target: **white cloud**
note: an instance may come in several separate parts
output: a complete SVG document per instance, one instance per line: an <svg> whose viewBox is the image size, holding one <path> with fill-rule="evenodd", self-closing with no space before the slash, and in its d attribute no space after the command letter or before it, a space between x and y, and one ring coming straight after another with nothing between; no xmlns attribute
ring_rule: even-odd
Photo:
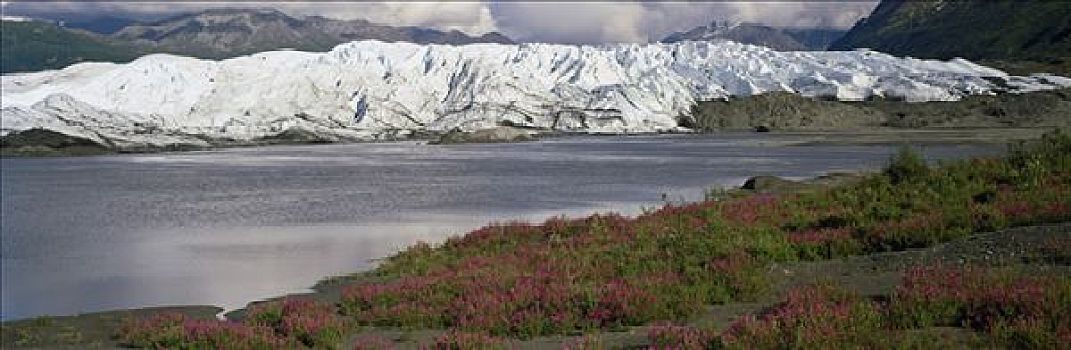
<svg viewBox="0 0 1071 350"><path fill-rule="evenodd" d="M646 38L635 24L643 20L643 4L633 2L623 3L610 3L606 2L592 3L575 2L571 3L537 2L504 2L491 5L491 12L498 21L500 29L508 36L520 41L540 41L574 43L646 41Z"/></svg>
<svg viewBox="0 0 1071 350"><path fill-rule="evenodd" d="M450 30L455 29L471 34L481 34L496 30L495 22L486 3L474 2L293 2L241 2L213 1L199 2L177 1L137 2L102 2L59 1L55 2L15 2L17 8L24 13L63 13L106 14L130 16L146 19L155 19L181 13L213 8L274 8L292 15L318 15L340 19L364 19L372 22L394 25L419 26Z"/></svg>
<svg viewBox="0 0 1071 350"><path fill-rule="evenodd" d="M743 22L754 22L783 27L829 27L846 28L871 12L877 1L861 2L654 2L650 3L632 2L619 3L599 2L584 3L542 2L504 2L491 4L491 11L500 28L508 35L520 41L540 41L578 43L620 42L637 42L656 41L673 31L683 31L717 20L727 20Z"/></svg>
<svg viewBox="0 0 1071 350"><path fill-rule="evenodd" d="M495 20L492 16L487 4L478 2L384 2L380 3L366 2L344 3L312 3L282 2L271 6L293 15L318 15L342 19L364 19L372 22L395 25L418 26L442 29L454 29L471 34L482 34L497 30Z"/></svg>
<svg viewBox="0 0 1071 350"><path fill-rule="evenodd" d="M440 29L456 29L471 34L481 34L492 31L500 31L516 40L567 43L634 42L656 41L673 31L682 31L717 20L757 22L775 26L822 27L847 28L872 10L878 0L825 2L798 1L784 2L546 2L539 1L469 2L230 2L223 1L209 2L164 1L160 2L5 2L5 12L34 15L26 12L62 12L66 13L127 15L150 19L208 8L237 7L275 8L293 15L315 15L343 19L364 19L377 23L428 27Z"/></svg>

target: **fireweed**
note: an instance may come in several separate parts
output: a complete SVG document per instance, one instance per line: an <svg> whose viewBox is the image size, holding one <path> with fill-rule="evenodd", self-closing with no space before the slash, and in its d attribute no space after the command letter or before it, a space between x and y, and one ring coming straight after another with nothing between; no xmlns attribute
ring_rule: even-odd
<svg viewBox="0 0 1071 350"><path fill-rule="evenodd" d="M136 320L128 320L121 326L119 339L122 344L141 347L168 349L175 348L190 349L205 348L228 349L267 349L284 348L297 345L293 342L277 336L271 329L234 322L191 319L179 313L162 313L146 319Z"/></svg>
<svg viewBox="0 0 1071 350"><path fill-rule="evenodd" d="M338 316L334 306L307 299L290 297L278 302L272 302L250 307L245 323L255 326L268 327L281 336L295 339L310 347L331 347L341 342L345 326L342 318Z"/></svg>
<svg viewBox="0 0 1071 350"><path fill-rule="evenodd" d="M909 270L904 276L891 301L889 309L890 320L899 327L962 326L989 333L1002 342L1016 347L1035 348L1048 348L1071 344L1071 283L1071 278L1023 276L1004 271L993 271L981 269L940 267L922 267Z"/></svg>
<svg viewBox="0 0 1071 350"><path fill-rule="evenodd" d="M571 220L556 217L542 224L511 223L491 225L436 246L417 245L389 259L375 272L387 282L361 283L349 287L343 292L342 310L360 323L385 326L452 328L521 337L579 332L639 325L655 320L683 319L700 309L693 305L749 300L765 293L767 283L762 269L771 262L818 259L931 246L979 231L1040 222L1063 221L1071 217L1071 138L1056 133L1005 158L973 159L920 170L913 160L893 162L904 169L873 175L853 184L811 193L776 196L764 195L672 205L632 218L611 214ZM1031 174L1022 174L1022 158L1032 162ZM1015 181L1029 176L1029 184Z"/></svg>
<svg viewBox="0 0 1071 350"><path fill-rule="evenodd" d="M851 292L826 284L820 284L791 290L783 301L759 317L746 316L733 323L719 338L722 345L734 348L815 348L835 347L841 344L858 344L880 329L882 323L880 309L876 304L863 299Z"/></svg>
<svg viewBox="0 0 1071 350"><path fill-rule="evenodd" d="M708 348L714 339L715 334L711 331L691 326L677 325L669 323L660 323L654 325L649 329L647 334L649 345L651 349L670 349L693 350L700 350Z"/></svg>
<svg viewBox="0 0 1071 350"><path fill-rule="evenodd" d="M795 348L860 348L889 349L931 347L964 347L968 344L1030 349L1067 348L1071 341L1071 321L1066 317L1071 311L1071 278L1029 275L1021 271L964 267L917 267L906 270L892 297L882 301L873 301L862 297L849 290L827 283L804 286L789 291L781 302L757 315L749 315L739 318L719 334L689 326L661 324L652 327L648 336L652 348L685 349L723 348L744 349ZM978 332L957 340L944 338L933 334L904 332L905 329L934 327L960 327Z"/></svg>
<svg viewBox="0 0 1071 350"><path fill-rule="evenodd" d="M436 350L458 350L481 349L490 350L511 348L505 340L481 333L450 331L435 338L433 344L421 346L423 349Z"/></svg>
<svg viewBox="0 0 1071 350"><path fill-rule="evenodd" d="M364 334L366 335L357 336L354 340L355 345L353 350L392 350L395 348L395 344L393 340L382 336Z"/></svg>
<svg viewBox="0 0 1071 350"><path fill-rule="evenodd" d="M271 302L251 307L243 322L190 319L180 314L160 314L147 319L127 321L119 330L119 339L125 345L153 348L209 348L232 349L265 349L288 348L303 346L319 348L335 348L341 341L345 323L333 306L305 299L288 298L281 301Z"/></svg>
<svg viewBox="0 0 1071 350"><path fill-rule="evenodd" d="M1028 145L1015 147L1007 157L964 160L919 170L915 160L895 159L891 168L853 183L825 190L785 195L758 195L667 206L632 218L609 213L580 219L553 218L541 224L517 223L493 224L437 245L417 244L387 259L369 275L373 281L357 282L344 288L337 311L357 325L433 328L524 338L552 334L572 334L646 324L655 320L682 320L703 309L701 305L753 299L768 291L765 269L770 263L820 259L929 246L980 231L1071 219L1071 137L1058 131ZM272 336L315 346L316 339L298 335L320 326L312 322L309 328L270 325ZM1001 321L990 329L1027 329L1047 321L1028 318ZM152 346L151 340L140 339L154 327L142 327L146 332L130 332L133 345ZM825 320L836 333L841 309L833 308ZM160 323L159 333L176 333L174 325ZM865 311L865 301L848 305Z"/></svg>
<svg viewBox="0 0 1071 350"><path fill-rule="evenodd" d="M564 350L600 350L608 348L603 343L603 341L599 334L585 334L584 336L578 337L565 342L560 349Z"/></svg>

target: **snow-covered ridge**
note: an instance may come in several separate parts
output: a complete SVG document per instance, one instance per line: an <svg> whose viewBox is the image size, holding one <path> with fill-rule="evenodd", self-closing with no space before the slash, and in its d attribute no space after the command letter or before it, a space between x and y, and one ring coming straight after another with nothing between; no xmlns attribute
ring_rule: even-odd
<svg viewBox="0 0 1071 350"><path fill-rule="evenodd" d="M876 52L782 52L730 42L592 46L536 44L509 45L481 44L454 46L363 41L343 44L326 53L273 51L219 61L155 54L126 64L82 63L60 70L2 76L2 133L38 127L121 144L199 143L205 138L252 139L296 127L339 137L367 138L386 131L479 129L507 122L532 127L603 132L671 131L696 100L784 91L854 100L875 96L897 96L912 101L955 100L969 94L1002 92L1001 84L1020 92L1071 85L1071 79L1050 76L1016 77L963 60L939 61L898 58Z"/></svg>
<svg viewBox="0 0 1071 350"><path fill-rule="evenodd" d="M4 16L0 16L0 21L17 22L30 22L35 20L33 18L18 16L14 16L2 15Z"/></svg>

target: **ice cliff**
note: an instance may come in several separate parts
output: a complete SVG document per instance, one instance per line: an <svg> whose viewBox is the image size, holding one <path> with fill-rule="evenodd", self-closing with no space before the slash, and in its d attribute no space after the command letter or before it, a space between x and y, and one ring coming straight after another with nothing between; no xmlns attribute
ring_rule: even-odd
<svg viewBox="0 0 1071 350"><path fill-rule="evenodd" d="M829 52L780 52L761 47L728 42L687 42L667 44L584 46L537 44L506 45L480 44L453 46L362 41L343 44L326 53L275 51L218 61L159 54L145 56L128 64L82 63L60 70L2 76L2 134L39 127L116 145L163 145L177 143L210 143L214 140L247 140L276 134L294 127L335 138L366 139L419 130L479 129L502 124L587 132L644 132L674 130L680 117L698 100L783 91L855 101L873 96L904 98L908 101L956 100L968 94L1007 93L1071 86L1071 79L1051 76L1017 77L963 60L940 61L899 58L873 51Z"/></svg>

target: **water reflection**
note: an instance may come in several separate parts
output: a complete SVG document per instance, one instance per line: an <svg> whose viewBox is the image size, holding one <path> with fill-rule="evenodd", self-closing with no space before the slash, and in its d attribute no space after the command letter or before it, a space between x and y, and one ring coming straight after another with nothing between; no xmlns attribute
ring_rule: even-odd
<svg viewBox="0 0 1071 350"><path fill-rule="evenodd" d="M578 216L593 212L615 210L634 215L644 206L656 206L664 194L675 200L697 200L710 185L738 185L748 176L762 174L808 178L828 171L880 166L896 148L888 145L854 146L815 145L791 146L793 139L774 135L691 136L566 138L524 144L433 146L412 142L347 145L266 147L190 153L73 158L2 159L2 238L2 319L156 305L211 304L233 309L253 300L304 290L322 278L371 267L374 260L420 240L436 242L494 220L524 219L538 221L560 214ZM935 159L999 153L1004 147L984 145L947 145L925 147L926 154Z"/></svg>

